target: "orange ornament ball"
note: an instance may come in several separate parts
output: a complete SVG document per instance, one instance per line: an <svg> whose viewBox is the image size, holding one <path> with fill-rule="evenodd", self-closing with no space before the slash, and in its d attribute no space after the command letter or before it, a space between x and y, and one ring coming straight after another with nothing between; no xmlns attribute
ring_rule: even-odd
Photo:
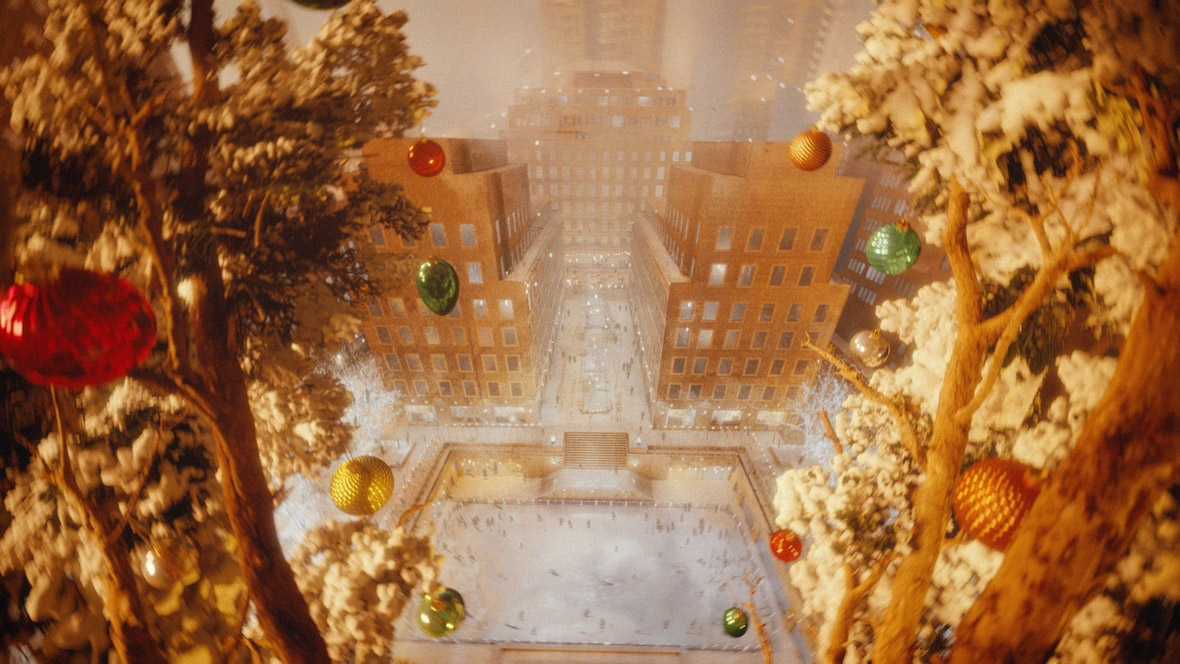
<svg viewBox="0 0 1180 664"><path fill-rule="evenodd" d="M832 140L825 134L817 129L812 128L797 135L791 142L789 146L789 156L793 164L800 169L806 171L816 170L824 165L830 157L832 152Z"/></svg>
<svg viewBox="0 0 1180 664"><path fill-rule="evenodd" d="M423 138L412 144L408 151L408 163L412 170L417 174L424 177L433 177L442 172L446 162L446 157L443 149L437 142Z"/></svg>
<svg viewBox="0 0 1180 664"><path fill-rule="evenodd" d="M769 543L770 550L776 557L785 562L792 562L799 558L802 551L802 542L798 535L788 529L781 529L776 531L771 535Z"/></svg>
<svg viewBox="0 0 1180 664"><path fill-rule="evenodd" d="M1014 460L995 458L989 458L973 464L964 471L956 485L953 500L953 513L963 531L994 550L1003 551L1012 543L1021 524L1039 493L1028 467Z"/></svg>

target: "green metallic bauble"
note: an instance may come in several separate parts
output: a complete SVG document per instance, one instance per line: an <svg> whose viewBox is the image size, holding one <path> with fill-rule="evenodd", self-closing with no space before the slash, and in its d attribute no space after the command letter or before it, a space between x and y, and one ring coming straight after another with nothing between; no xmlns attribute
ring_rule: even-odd
<svg viewBox="0 0 1180 664"><path fill-rule="evenodd" d="M447 261L432 257L420 265L415 281L418 294L426 306L437 315L447 315L453 310L458 300L459 288L459 281L457 273Z"/></svg>
<svg viewBox="0 0 1180 664"><path fill-rule="evenodd" d="M724 612L723 619L723 626L726 633L733 637L740 637L746 633L748 626L748 616L744 611L737 607L731 607Z"/></svg>
<svg viewBox="0 0 1180 664"><path fill-rule="evenodd" d="M347 4L351 0L293 0L296 4L310 9L319 10L332 10L340 8Z"/></svg>
<svg viewBox="0 0 1180 664"><path fill-rule="evenodd" d="M356 516L373 515L391 498L394 486L394 478L390 467L382 460L373 456L357 456L349 459L339 466L333 474L330 486L330 493L333 503L344 512Z"/></svg>
<svg viewBox="0 0 1180 664"><path fill-rule="evenodd" d="M462 596L456 591L448 587L439 593L425 595L419 607L418 616L418 624L422 631L432 638L440 638L448 636L454 632L465 617L465 605Z"/></svg>
<svg viewBox="0 0 1180 664"><path fill-rule="evenodd" d="M908 222L903 219L897 223L883 226L871 234L865 251L868 262L872 267L885 274L894 275L904 272L917 261L921 250L921 240L917 233L909 227Z"/></svg>

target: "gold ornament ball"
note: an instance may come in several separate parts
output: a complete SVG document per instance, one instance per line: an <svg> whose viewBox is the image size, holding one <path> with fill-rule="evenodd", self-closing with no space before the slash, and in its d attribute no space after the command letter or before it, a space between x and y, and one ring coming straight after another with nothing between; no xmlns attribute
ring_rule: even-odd
<svg viewBox="0 0 1180 664"><path fill-rule="evenodd" d="M347 460L336 469L331 480L330 492L333 503L344 512L356 516L373 515L393 496L394 480L390 467L382 460L373 456L359 456Z"/></svg>
<svg viewBox="0 0 1180 664"><path fill-rule="evenodd" d="M1012 543L1019 527L1039 493L1028 467L1021 463L1010 459L990 458L974 463L964 471L955 487L953 502L953 513L963 531L994 550L1003 551Z"/></svg>
<svg viewBox="0 0 1180 664"><path fill-rule="evenodd" d="M813 128L798 134L791 142L789 146L789 156L793 164L801 170L810 171L820 168L828 161L832 152L832 141L825 133Z"/></svg>
<svg viewBox="0 0 1180 664"><path fill-rule="evenodd" d="M164 537L153 540L144 557L143 570L144 580L152 587L163 590L170 589L178 581L187 586L192 584L200 579L199 554L195 547L185 539L170 537Z"/></svg>
<svg viewBox="0 0 1180 664"><path fill-rule="evenodd" d="M869 368L878 368L888 360L890 353L890 345L883 335L879 330L864 330L854 334L849 343L849 351L854 359Z"/></svg>

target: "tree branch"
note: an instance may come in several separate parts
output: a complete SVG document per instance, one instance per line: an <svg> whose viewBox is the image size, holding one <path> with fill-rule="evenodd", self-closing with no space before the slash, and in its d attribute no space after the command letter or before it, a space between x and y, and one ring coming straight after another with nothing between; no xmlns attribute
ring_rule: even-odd
<svg viewBox="0 0 1180 664"><path fill-rule="evenodd" d="M823 425L827 436L833 444L835 449L835 453L839 455L843 453L843 447L832 425L826 409L821 409L817 414Z"/></svg>
<svg viewBox="0 0 1180 664"><path fill-rule="evenodd" d="M158 427L156 433L157 437L151 453L140 473L136 487L129 496L125 510L114 526L106 534L106 543L112 542L120 536L126 527L137 503L148 481L151 472L160 455L160 441L162 436Z"/></svg>
<svg viewBox="0 0 1180 664"><path fill-rule="evenodd" d="M855 572L850 564L845 563L846 589L834 620L828 648L825 653L824 664L842 664L848 644L849 635L857 607L869 594L880 580L896 556L896 552L888 552L880 558L864 581L857 585Z"/></svg>
<svg viewBox="0 0 1180 664"><path fill-rule="evenodd" d="M912 413L907 405L899 399L888 397L868 384L856 369L827 349L823 349L815 345L807 335L801 342L801 346L815 352L832 366L840 376L846 379L864 396L888 409L897 425L901 442L913 460L920 466L925 466L925 452L919 443L913 426Z"/></svg>

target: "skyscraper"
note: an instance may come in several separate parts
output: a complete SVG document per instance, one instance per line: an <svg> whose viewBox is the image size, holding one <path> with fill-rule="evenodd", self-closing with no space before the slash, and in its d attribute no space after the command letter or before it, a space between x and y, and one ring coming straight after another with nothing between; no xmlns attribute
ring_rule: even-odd
<svg viewBox="0 0 1180 664"><path fill-rule="evenodd" d="M405 160L410 139L374 140L364 146L363 158L375 179L400 182L412 202L429 210L432 222L424 238L410 242L374 226L369 235L379 254L411 255L413 265L433 256L449 262L459 275L459 303L447 317L433 314L420 300L411 276L404 276L402 285L365 303L364 334L373 353L384 366L388 385L405 394L406 412L410 421L469 421L534 422L560 294L561 230L551 203L530 200L526 167L506 163L504 143L495 141L443 140L448 162L442 173L430 179L413 174Z"/></svg>
<svg viewBox="0 0 1180 664"><path fill-rule="evenodd" d="M810 172L799 171L790 163L787 143L693 143L692 164L672 167L666 204L650 203L635 222L633 246L633 295L638 327L643 341L642 365L657 404L654 411L656 426L725 426L774 427L786 419L781 404L792 397L813 369L815 355L799 346L807 335L819 346L829 343L850 287L830 282L842 236L854 212L864 181L835 173L843 149L840 145L826 167Z"/></svg>
<svg viewBox="0 0 1180 664"><path fill-rule="evenodd" d="M542 33L545 73L584 68L587 61L612 62L624 68L659 73L661 69L665 10L664 0L541 0Z"/></svg>

